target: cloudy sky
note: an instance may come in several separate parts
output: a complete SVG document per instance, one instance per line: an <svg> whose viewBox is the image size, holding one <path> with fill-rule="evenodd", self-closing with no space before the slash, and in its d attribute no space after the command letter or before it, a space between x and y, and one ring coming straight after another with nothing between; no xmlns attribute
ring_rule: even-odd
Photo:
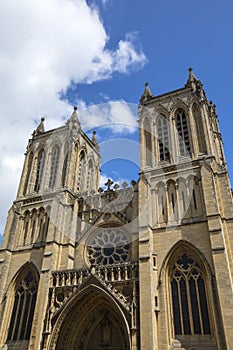
<svg viewBox="0 0 233 350"><path fill-rule="evenodd" d="M0 0L0 127L1 132L0 143L0 233L2 232L8 209L15 196L22 167L27 140L43 115L46 119L46 128L49 129L65 122L72 112L72 106L78 104L81 122L86 131L106 125L108 126L108 139L120 136L133 141L129 144L135 149L136 121L136 107L144 88L145 81L149 81L151 89L155 95L181 87L185 84L189 66L193 66L195 74L202 80L208 97L216 103L230 172L233 177L232 132L232 92L233 72L232 67L233 57L232 34L233 30L232 17L233 6L231 0L194 0L144 0L54 0ZM131 172L127 177L131 176L137 179L138 161L133 158L131 166L127 165ZM102 170L102 176L115 175L106 162ZM114 166L116 179L122 178L121 167L115 161ZM106 146L106 131L104 139L100 131L98 140Z"/></svg>

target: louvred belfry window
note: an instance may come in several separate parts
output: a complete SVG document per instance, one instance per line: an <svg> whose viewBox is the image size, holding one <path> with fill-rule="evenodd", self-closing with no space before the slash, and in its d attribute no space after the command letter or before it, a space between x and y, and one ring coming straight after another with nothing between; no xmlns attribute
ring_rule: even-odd
<svg viewBox="0 0 233 350"><path fill-rule="evenodd" d="M52 151L51 160L51 167L50 174L49 187L53 189L55 187L57 175L60 151L58 146L55 146Z"/></svg>
<svg viewBox="0 0 233 350"><path fill-rule="evenodd" d="M159 147L159 160L162 161L170 161L170 141L169 124L168 120L163 116L162 115L158 117L157 126L158 141Z"/></svg>
<svg viewBox="0 0 233 350"><path fill-rule="evenodd" d="M206 292L205 280L202 272L197 262L189 255L183 254L176 262L173 267L170 278L171 286L173 311L174 331L176 335L211 334Z"/></svg>
<svg viewBox="0 0 233 350"><path fill-rule="evenodd" d="M183 110L179 108L176 113L176 127L177 129L180 154L180 156L186 156L190 154L190 140L188 128L187 119L185 114Z"/></svg>
<svg viewBox="0 0 233 350"><path fill-rule="evenodd" d="M34 190L37 192L40 190L42 179L44 169L45 157L45 153L43 148L39 153L37 163L37 167L36 178Z"/></svg>
<svg viewBox="0 0 233 350"><path fill-rule="evenodd" d="M19 340L28 340L30 337L31 330L34 313L36 301L37 293L37 282L34 277L33 273L30 270L19 282L16 288L14 302L10 324L8 332L8 340L18 341Z"/></svg>

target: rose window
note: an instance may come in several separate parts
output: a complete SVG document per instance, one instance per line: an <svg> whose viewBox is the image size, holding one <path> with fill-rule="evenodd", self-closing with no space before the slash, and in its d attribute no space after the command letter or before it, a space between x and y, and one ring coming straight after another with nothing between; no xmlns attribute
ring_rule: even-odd
<svg viewBox="0 0 233 350"><path fill-rule="evenodd" d="M129 244L127 235L119 229L107 228L109 229L104 229L96 234L88 245L88 257L91 264L95 265L99 264L106 265L116 263L122 263L127 261L129 253Z"/></svg>

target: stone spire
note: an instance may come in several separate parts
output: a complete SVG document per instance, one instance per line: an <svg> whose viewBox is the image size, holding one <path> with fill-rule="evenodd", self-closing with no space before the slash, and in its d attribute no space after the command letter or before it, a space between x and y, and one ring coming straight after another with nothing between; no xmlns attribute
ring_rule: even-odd
<svg viewBox="0 0 233 350"><path fill-rule="evenodd" d="M78 108L79 107L75 106L73 107L73 111L69 119L69 121L79 121L78 118L78 113L77 112Z"/></svg>
<svg viewBox="0 0 233 350"><path fill-rule="evenodd" d="M78 108L79 107L75 106L73 107L73 111L71 115L66 124L68 125L70 132L70 136L73 142L74 141L78 138L78 137L81 127L80 122L78 118L78 114L77 112Z"/></svg>
<svg viewBox="0 0 233 350"><path fill-rule="evenodd" d="M189 69L189 73L187 81L185 85L185 87L190 87L194 90L196 90L197 85L202 85L199 79L195 76L193 72L193 68L191 66Z"/></svg>
<svg viewBox="0 0 233 350"><path fill-rule="evenodd" d="M45 129L44 124L45 118L43 117L41 117L41 121L37 128L35 129L32 135L35 136L36 136L45 132Z"/></svg>
<svg viewBox="0 0 233 350"><path fill-rule="evenodd" d="M149 87L149 83L147 81L145 84L145 88L143 93L140 99L140 103L143 104L154 97L154 96L151 91Z"/></svg>
<svg viewBox="0 0 233 350"><path fill-rule="evenodd" d="M189 71L189 75L187 81L185 85L185 87L191 88L193 91L197 96L200 101L202 101L206 100L206 97L205 92L203 88L203 86L200 80L194 75L193 70L190 66Z"/></svg>

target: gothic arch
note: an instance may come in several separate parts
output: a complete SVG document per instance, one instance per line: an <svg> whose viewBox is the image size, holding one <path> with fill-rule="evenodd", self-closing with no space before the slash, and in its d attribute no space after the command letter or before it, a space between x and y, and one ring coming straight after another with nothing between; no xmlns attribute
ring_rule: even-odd
<svg viewBox="0 0 233 350"><path fill-rule="evenodd" d="M68 166L69 152L70 152L69 148L69 144L67 140L63 148L63 153L62 151L63 156L62 159L63 163L62 170L62 177L61 181L62 183L62 187L66 187L65 186L67 182Z"/></svg>
<svg viewBox="0 0 233 350"><path fill-rule="evenodd" d="M190 243L186 241L181 240L172 247L166 256L162 264L159 274L160 288L160 292L164 294L167 301L165 308L166 316L168 324L169 334L170 339L177 338L181 341L186 341L192 337L206 337L206 341L210 337L217 337L215 324L216 320L215 314L216 310L214 302L215 297L213 293L214 288L213 275L210 266L205 257L200 250ZM183 297L180 299L180 294Z"/></svg>
<svg viewBox="0 0 233 350"><path fill-rule="evenodd" d="M26 177L24 183L23 191L23 195L27 195L26 194L28 190L29 184L29 180L32 172L34 157L34 152L31 150L29 154L27 159L26 170Z"/></svg>
<svg viewBox="0 0 233 350"><path fill-rule="evenodd" d="M87 165L87 191L90 193L94 190L96 186L95 185L95 164L94 157L92 156L90 157L89 157Z"/></svg>
<svg viewBox="0 0 233 350"><path fill-rule="evenodd" d="M54 329L51 336L51 340L48 349L51 350L61 350L65 348L72 350L91 350L94 343L95 349L103 348L108 349L130 350L130 331L129 324L130 320L128 311L123 309L114 298L104 288L92 283L86 286L72 297L68 304L61 309L56 317L52 322ZM100 328L105 323L108 329ZM94 331L99 330L98 333Z"/></svg>
<svg viewBox="0 0 233 350"><path fill-rule="evenodd" d="M198 103L194 102L191 107L191 110L193 117L196 129L196 132L198 143L199 154L206 154L207 152L206 139L205 135L203 119L201 113L200 107L199 107Z"/></svg>
<svg viewBox="0 0 233 350"><path fill-rule="evenodd" d="M78 160L78 189L81 193L84 191L85 187L86 180L87 162L87 154L85 146L84 148L83 146L79 153Z"/></svg>
<svg viewBox="0 0 233 350"><path fill-rule="evenodd" d="M165 182L160 181L157 185L156 187L158 195L158 223L162 223L167 222L168 217L167 214L167 202L166 187L164 183Z"/></svg>
<svg viewBox="0 0 233 350"><path fill-rule="evenodd" d="M22 277L21 276L29 271L32 271L34 275L38 282L39 280L39 273L37 268L33 262L31 262L27 261L27 262L23 264L20 268L14 275L11 280L9 284L9 289L13 287L14 288L16 283L17 283L18 278ZM8 292L9 291L5 292L8 293Z"/></svg>
<svg viewBox="0 0 233 350"><path fill-rule="evenodd" d="M150 121L148 117L145 117L143 121L143 132L145 151L145 165L148 166L152 166L152 141L153 143L152 136L152 130Z"/></svg>
<svg viewBox="0 0 233 350"><path fill-rule="evenodd" d="M39 274L37 269L35 265L31 262L26 262L15 274L12 279L5 294L4 301L5 306L4 319L7 323L5 324L0 338L5 341L10 341L19 346L18 341L22 342L23 341L29 340L30 336L32 323L34 315L39 279Z"/></svg>
<svg viewBox="0 0 233 350"><path fill-rule="evenodd" d="M44 172L46 160L46 154L45 149L44 147L40 147L37 152L35 165L36 169L35 168L36 174L36 175L34 187L34 191L37 192L40 190L43 182Z"/></svg>
<svg viewBox="0 0 233 350"><path fill-rule="evenodd" d="M176 114L177 109L179 109L179 108L184 110L187 116L188 114L189 116L189 108L187 104L182 100L181 99L177 99L177 100L173 105L171 109L171 117L175 117L175 112Z"/></svg>
<svg viewBox="0 0 233 350"><path fill-rule="evenodd" d="M155 109L155 117L154 121L156 122L158 117L162 114L163 115L169 120L169 116L170 116L169 112L162 104L158 104L160 105Z"/></svg>
<svg viewBox="0 0 233 350"><path fill-rule="evenodd" d="M163 280L164 282L165 275L171 260L174 255L179 253L182 250L186 251L185 250L189 251L195 255L196 256L198 256L198 258L202 264L209 278L213 278L213 272L212 272L209 264L204 254L196 247L191 243L187 241L183 240L180 240L174 244L164 258L159 272L159 278L160 284Z"/></svg>
<svg viewBox="0 0 233 350"><path fill-rule="evenodd" d="M55 143L53 147L52 148L50 162L50 171L49 184L49 188L53 189L56 187L57 181L57 176L59 167L60 159L61 148L58 143Z"/></svg>

